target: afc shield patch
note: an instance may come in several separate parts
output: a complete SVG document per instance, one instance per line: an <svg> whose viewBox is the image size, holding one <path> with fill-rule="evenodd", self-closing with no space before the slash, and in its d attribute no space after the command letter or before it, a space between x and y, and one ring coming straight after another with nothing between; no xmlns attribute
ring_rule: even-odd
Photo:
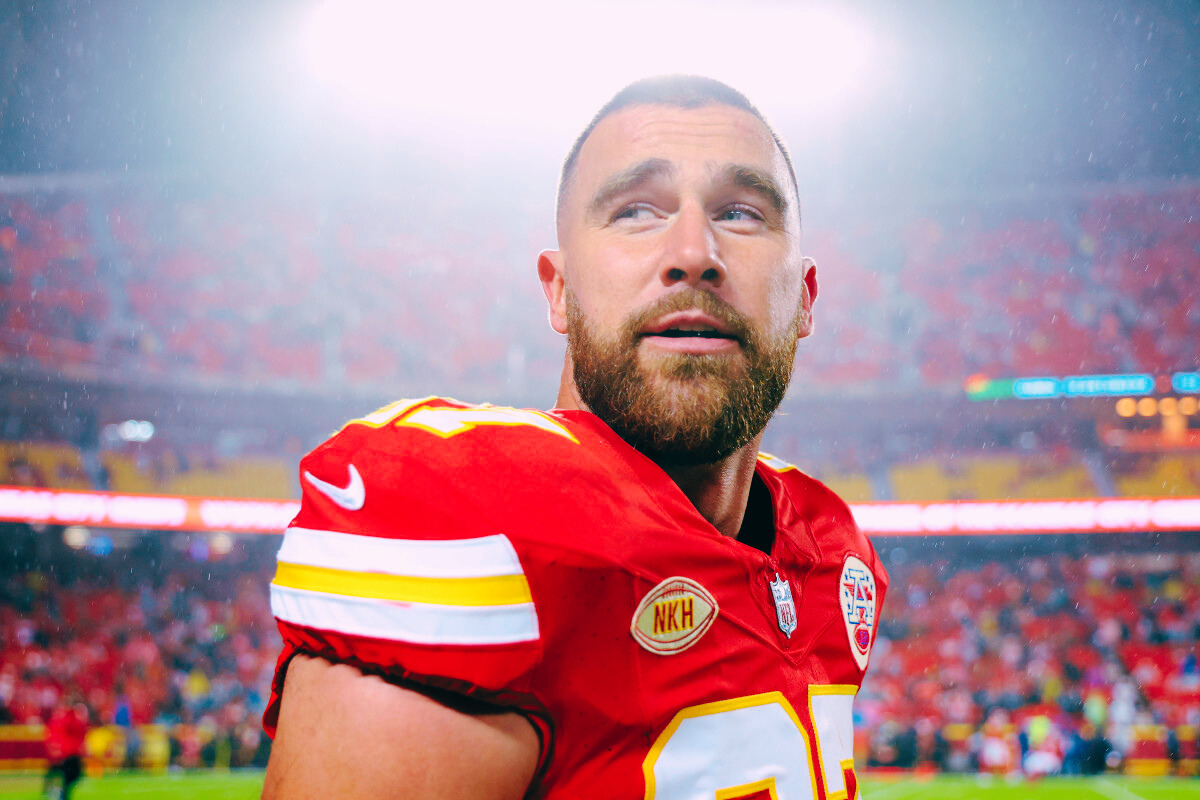
<svg viewBox="0 0 1200 800"><path fill-rule="evenodd" d="M861 559L852 555L846 558L841 575L840 586L840 605L852 655L860 668L865 671L874 637L876 622L876 583L872 572Z"/></svg>

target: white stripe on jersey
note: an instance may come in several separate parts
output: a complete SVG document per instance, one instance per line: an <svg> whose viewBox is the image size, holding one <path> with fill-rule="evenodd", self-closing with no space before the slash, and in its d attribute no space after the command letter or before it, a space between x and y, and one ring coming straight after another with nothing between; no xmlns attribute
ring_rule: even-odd
<svg viewBox="0 0 1200 800"><path fill-rule="evenodd" d="M270 588L271 607L275 616L282 620L303 626L355 635L420 644L449 644L466 645L503 644L537 640L539 636L537 617L532 603L491 606L459 606L396 602L311 591L272 584Z"/></svg>
<svg viewBox="0 0 1200 800"><path fill-rule="evenodd" d="M459 540L405 540L293 527L286 530L277 561L341 570L434 578L472 578L524 574L516 553L508 538L502 534Z"/></svg>

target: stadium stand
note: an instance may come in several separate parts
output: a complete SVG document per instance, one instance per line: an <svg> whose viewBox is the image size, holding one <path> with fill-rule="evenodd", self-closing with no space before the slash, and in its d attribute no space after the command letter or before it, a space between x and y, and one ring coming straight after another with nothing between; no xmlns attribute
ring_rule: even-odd
<svg viewBox="0 0 1200 800"><path fill-rule="evenodd" d="M1192 454L1187 455L1169 454L1157 456L1144 454L1129 458L1122 458L1114 462L1115 482L1119 492L1126 495L1155 496L1200 496L1200 456Z"/></svg>
<svg viewBox="0 0 1200 800"><path fill-rule="evenodd" d="M211 452L193 449L187 452L161 447L147 452L107 450L99 454L99 480L92 480L84 466L84 456L79 448L63 443L0 442L0 484L65 489L100 489L132 494L175 494L218 497L288 498L295 495L295 464L279 457L247 456L220 459Z"/></svg>
<svg viewBox="0 0 1200 800"><path fill-rule="evenodd" d="M856 708L863 715L868 765L888 767L928 766L951 771L986 769L988 736L1013 746L1015 757L1006 771L1018 769L1035 752L1034 761L1058 760L1054 770L1072 774L1103 772L1109 751L1132 773L1164 774L1174 769L1197 775L1196 727L1200 720L1200 558L1195 553L1113 553L1080 557L1046 556L960 567L944 562L892 568L894 580L906 589L890 597L881 640Z"/></svg>
<svg viewBox="0 0 1200 800"><path fill-rule="evenodd" d="M398 374L427 379L430 385L474 385L489 396L505 390L510 380L556 374L557 347L543 323L530 255L546 244L528 224L462 231L452 207L442 209L438 225L416 225L400 211L352 206L323 208L299 198L230 197L211 192L191 198L163 188L143 187L116 192L58 192L0 196L0 281L7 285L2 309L0 357L4 363L33 363L49 369L95 368L185 379L242 379L328 390L340 381L383 384ZM1155 190L1097 189L1054 200L1008 200L982 210L953 210L910 217L896 232L895 253L863 252L854 226L814 233L809 247L839 276L822 293L820 345L802 348L803 385L816 388L882 384L958 386L970 375L1013 376L1192 370L1200 363L1200 259L1188 228L1200 208L1200 189L1183 186Z"/></svg>
<svg viewBox="0 0 1200 800"><path fill-rule="evenodd" d="M298 497L296 459L250 453L236 456L218 456L211 447L177 447L159 440L154 446L132 445L98 450L99 470L92 475L86 467L86 450L61 442L0 442L0 485L82 490L95 489L127 493L282 499ZM1051 452L996 452L991 455L956 455L951 451L915 460L899 460L886 466L886 484L880 488L863 467L853 467L853 460L815 456L799 463L849 502L884 500L927 502L968 500L1089 498L1103 496L1095 476L1075 450L1057 448ZM1099 465L1102 480L1113 483L1116 496L1143 497L1200 496L1200 455L1166 453L1110 454Z"/></svg>
<svg viewBox="0 0 1200 800"><path fill-rule="evenodd" d="M1070 774L1098 772L1114 764L1133 774L1197 773L1196 730L1200 723L1200 556L1187 552L1113 551L1094 555L1049 554L999 560L981 555L891 566L900 587L889 599L867 682L856 703L858 763L870 767L971 771L990 766L984 749L1012 753L1011 770L1030 759ZM227 556L214 550L205 535L141 534L108 554L41 544L43 569L5 573L0 588L0 765L14 766L14 753L23 753L25 767L37 751L18 748L74 690L90 710L93 729L88 745L92 766L261 764L267 749L258 724L279 644L263 589L271 574L274 536L241 537ZM33 542L39 535L7 526L7 535Z"/></svg>
<svg viewBox="0 0 1200 800"><path fill-rule="evenodd" d="M52 558L30 571L5 570L0 590L0 768L38 766L45 755L18 745L36 737L54 710L74 696L88 706L92 728L86 746L92 766L231 766L264 764L267 745L259 723L280 644L262 587L271 548L259 546L257 560L245 559L245 547L224 557L209 549L205 538L174 537L170 545L152 534L115 558L89 554Z"/></svg>
<svg viewBox="0 0 1200 800"><path fill-rule="evenodd" d="M1190 227L1200 206L1200 194L1191 188L1149 193L1098 193L1080 202L1060 204L1036 215L1005 208L987 218L980 214L965 217L953 227L928 219L910 229L900 284L919 298L926 317L915 339L921 373L931 381L960 379L967 375L1063 375L1120 372L1161 372L1195 367L1200 343L1199 290L1190 278L1200 266Z"/></svg>
<svg viewBox="0 0 1200 800"><path fill-rule="evenodd" d="M100 279L98 253L89 232L87 202L79 195L54 195L33 197L0 195L0 283L4 288L0 309L0 356L4 361L30 359L47 367L63 363L92 363L96 358L96 343L109 317L111 300L105 283Z"/></svg>
<svg viewBox="0 0 1200 800"><path fill-rule="evenodd" d="M520 213L474 230L459 223L461 209L444 199L424 197L420 215L394 205L186 193L173 186L137 185L0 194L0 369L63 381L35 396L0 395L0 485L218 497L295 498L298 454L328 435L337 418L305 414L309 404L364 385L396 397L394 381L500 400L557 374L560 343L547 331L529 256L550 241ZM858 429L858 412L830 402L820 416L844 415L817 436L801 406L776 419L767 447L818 476L851 502L1200 496L1200 458L1185 449L1124 448L1104 438L1099 412L1087 409L1067 422L1035 407L976 425L956 425L923 406L930 397L959 396L966 377L1193 371L1200 365L1200 270L1193 228L1200 188L1098 188L1056 197L916 212L896 225L890 250L858 223L810 234L824 271L817 339L801 347L797 403L899 391L906 418L885 431ZM978 551L950 559L932 539L909 561L884 555L894 579L871 672L857 703L857 762L872 768L1096 773L1115 766L1132 773L1200 773L1196 731L1200 730L1200 564L1194 555L1100 545L1089 555ZM261 765L268 751L258 721L278 644L263 589L270 577L274 537L235 537L231 554L218 553L215 536L121 531L92 536L81 552L65 546L63 529L0 525L39 555L0 567L0 767L41 764L44 721L76 689L91 712L91 766ZM127 442L106 433L127 403L94 399L92 384L151 386L157 381L179 394L217 398L185 422L164 423L150 442ZM253 423L231 418L234 406L258 415Z"/></svg>
<svg viewBox="0 0 1200 800"><path fill-rule="evenodd" d="M940 501L967 499L1041 499L1094 497L1100 493L1086 467L1072 454L1014 454L956 457L952 454L893 466L890 471L893 500Z"/></svg>

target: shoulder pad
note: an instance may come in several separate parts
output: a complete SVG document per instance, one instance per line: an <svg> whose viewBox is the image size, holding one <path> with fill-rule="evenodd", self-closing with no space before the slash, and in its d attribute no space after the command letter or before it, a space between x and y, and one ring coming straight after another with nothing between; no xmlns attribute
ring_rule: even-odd
<svg viewBox="0 0 1200 800"><path fill-rule="evenodd" d="M350 437L375 447L412 448L438 447L469 433L472 445L491 441L499 433L510 442L514 436L541 438L547 434L578 444L576 436L565 424L542 411L484 404L471 404L448 398L430 396L425 398L400 400L389 404L363 417L348 421L333 438Z"/></svg>
<svg viewBox="0 0 1200 800"><path fill-rule="evenodd" d="M409 538L436 538L476 529L494 531L501 520L484 520L497 506L486 501L504 487L510 492L555 474L547 465L568 463L579 458L579 439L565 421L540 411L464 403L447 398L429 397L398 401L348 423L301 461L300 480L303 496L297 526L319 528L333 525L337 530ZM319 515L322 525L307 519Z"/></svg>
<svg viewBox="0 0 1200 800"><path fill-rule="evenodd" d="M396 403L350 423L301 461L301 510L284 535L271 588L271 604L288 640L299 650L387 669L403 666L406 671L458 679L473 685L503 687L535 662L540 628L528 578L515 543L481 494L482 481L452 466L454 459L471 464L471 454L439 455L447 439L453 443L458 432L503 418L506 424L521 424L516 412L429 398ZM472 648L481 645L506 649L484 667L454 661L443 648Z"/></svg>

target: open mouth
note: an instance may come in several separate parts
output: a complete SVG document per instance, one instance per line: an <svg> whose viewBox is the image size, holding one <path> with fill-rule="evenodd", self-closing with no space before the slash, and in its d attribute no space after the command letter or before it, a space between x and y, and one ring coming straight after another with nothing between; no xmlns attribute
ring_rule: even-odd
<svg viewBox="0 0 1200 800"><path fill-rule="evenodd" d="M670 352L696 354L722 354L739 347L741 342L734 326L717 317L695 309L665 314L642 329L640 338L649 343L656 349Z"/></svg>
<svg viewBox="0 0 1200 800"><path fill-rule="evenodd" d="M695 338L716 339L737 340L735 336L721 332L713 328L705 326L671 327L659 332L644 334L648 336L652 336L668 338Z"/></svg>

